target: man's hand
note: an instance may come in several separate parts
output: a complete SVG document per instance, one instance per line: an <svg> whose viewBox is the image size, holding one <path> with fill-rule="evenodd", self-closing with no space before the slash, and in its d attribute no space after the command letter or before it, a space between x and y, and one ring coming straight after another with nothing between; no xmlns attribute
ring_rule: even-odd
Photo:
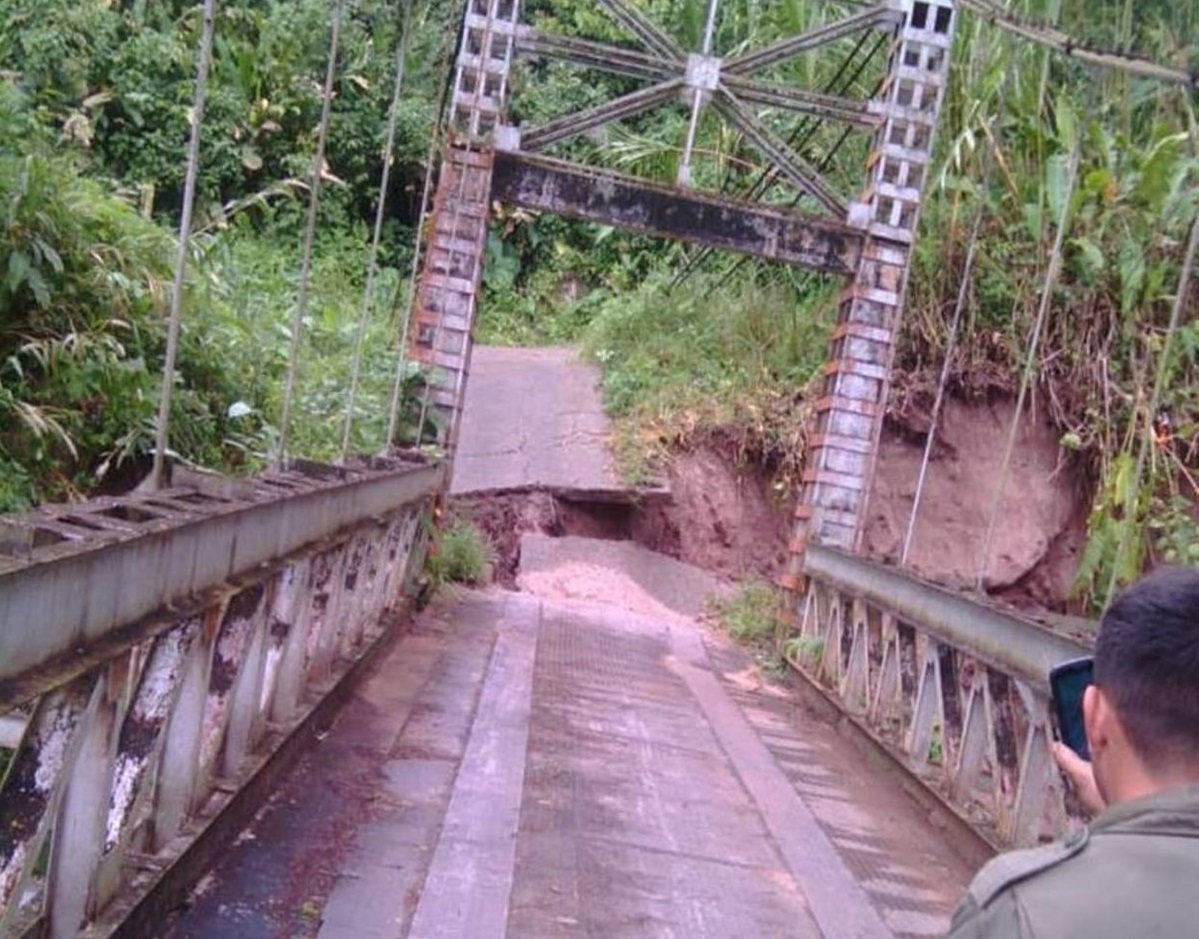
<svg viewBox="0 0 1199 939"><path fill-rule="evenodd" d="M1052 754L1057 764L1070 781L1074 788L1084 809L1092 815L1097 815L1106 809L1106 803L1100 794L1094 776L1092 764L1082 759L1070 748L1059 742L1055 742L1052 747Z"/></svg>

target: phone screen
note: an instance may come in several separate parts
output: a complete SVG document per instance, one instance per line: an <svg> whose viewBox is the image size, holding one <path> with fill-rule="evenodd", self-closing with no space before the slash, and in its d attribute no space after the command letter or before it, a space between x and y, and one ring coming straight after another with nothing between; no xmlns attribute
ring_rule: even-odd
<svg viewBox="0 0 1199 939"><path fill-rule="evenodd" d="M1054 668L1050 674L1050 683L1061 741L1084 759L1089 761L1090 757L1084 724L1082 702L1085 690L1093 681L1093 659L1087 658L1065 663Z"/></svg>

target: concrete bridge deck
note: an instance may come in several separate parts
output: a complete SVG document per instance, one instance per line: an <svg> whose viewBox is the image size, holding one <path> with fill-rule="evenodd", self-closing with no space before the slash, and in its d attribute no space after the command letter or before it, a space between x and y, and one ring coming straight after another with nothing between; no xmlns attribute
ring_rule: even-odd
<svg viewBox="0 0 1199 939"><path fill-rule="evenodd" d="M789 692L765 683L745 652L702 622L706 596L720 588L708 574L627 543L530 535L522 541L520 593L492 590L442 595L391 647L323 741L305 759L263 814L196 892L191 908L164 933L171 939L603 939L787 937L798 939L879 939L939 936L971 871L937 821L904 794L895 778ZM523 485L593 489L616 487L605 447L607 428L594 372L566 350L479 350L468 400L454 490L484 493Z"/></svg>
<svg viewBox="0 0 1199 939"><path fill-rule="evenodd" d="M171 937L368 939L765 936L840 939L935 936L941 932L970 871L936 823L831 725L782 690L761 684L745 654L711 631L678 614L638 615L611 606L484 590L438 601L396 642L333 729L199 890L189 911L165 933Z"/></svg>

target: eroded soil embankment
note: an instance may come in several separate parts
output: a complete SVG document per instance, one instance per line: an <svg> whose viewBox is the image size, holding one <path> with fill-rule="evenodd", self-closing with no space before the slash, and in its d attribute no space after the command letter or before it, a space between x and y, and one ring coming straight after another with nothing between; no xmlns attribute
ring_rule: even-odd
<svg viewBox="0 0 1199 939"><path fill-rule="evenodd" d="M532 533L631 541L730 579L773 579L785 564L792 506L790 498L761 467L738 465L716 444L677 454L669 470L670 499L654 498L639 502L600 502L536 491L455 500L458 508L489 534L497 554L496 580L510 587L515 585L521 534ZM1004 489L985 578L988 591L1018 605L1058 610L1066 605L1084 543L1088 496L1063 460L1054 428L1030 415L1023 421ZM922 575L949 586L969 586L976 581L985 535L1002 475L1002 459L1013 411L1011 402L969 404L953 401L947 404L926 482L909 562ZM893 423L884 432L869 509L865 546L870 555L893 562L898 560L916 491L927 430Z"/></svg>

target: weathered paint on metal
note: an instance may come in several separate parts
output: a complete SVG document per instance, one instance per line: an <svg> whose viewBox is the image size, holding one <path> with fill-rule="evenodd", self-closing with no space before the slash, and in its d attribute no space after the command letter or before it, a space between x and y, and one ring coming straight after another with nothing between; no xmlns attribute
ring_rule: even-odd
<svg viewBox="0 0 1199 939"><path fill-rule="evenodd" d="M605 224L645 234L667 237L778 261L822 272L849 275L857 268L862 252L863 233L847 224L711 194L686 191L607 171L583 169L564 161L518 153L496 153L492 197L505 203Z"/></svg>
<svg viewBox="0 0 1199 939"><path fill-rule="evenodd" d="M1068 812L1061 781L1053 770L1047 673L1054 665L1086 653L1088 644L1007 610L920 581L909 574L814 543L805 554L806 593L802 602L798 635L784 645L784 656L861 730L983 838L995 845L1032 845L1063 830Z"/></svg>
<svg viewBox="0 0 1199 939"><path fill-rule="evenodd" d="M105 500L3 520L8 562L0 572L0 684L90 643L113 630L244 575L315 542L420 498L440 484L444 470L441 466L395 463L375 469L339 470L329 476L292 472L262 479L251 494L237 500L209 495L193 489ZM76 539L53 540L46 534L58 514L78 518L121 517L135 522L126 533L97 535L82 527Z"/></svg>
<svg viewBox="0 0 1199 939"><path fill-rule="evenodd" d="M932 635L1044 691L1048 691L1048 671L1057 664L1088 654L1088 646L1080 640L1068 637L1017 614L985 605L975 598L916 580L913 575L821 545L810 545L805 556L805 573L873 604L910 623L918 624Z"/></svg>

